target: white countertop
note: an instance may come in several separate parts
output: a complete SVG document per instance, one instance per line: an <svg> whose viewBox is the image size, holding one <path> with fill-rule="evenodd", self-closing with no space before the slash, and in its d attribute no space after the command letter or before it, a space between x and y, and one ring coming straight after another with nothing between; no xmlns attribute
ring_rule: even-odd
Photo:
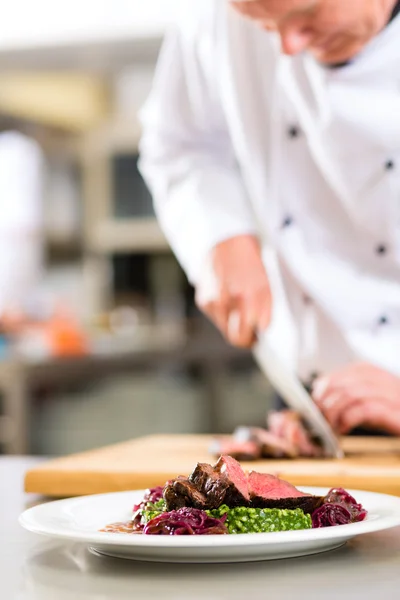
<svg viewBox="0 0 400 600"><path fill-rule="evenodd" d="M256 563L225 565L177 565L142 563L93 556L82 544L68 544L50 541L23 530L17 522L18 514L38 499L25 495L22 490L24 471L36 463L38 459L0 457L0 576L2 600L83 600L133 599L180 600L254 600L270 598L274 600L393 600L400 598L400 528L360 537L339 550L305 558Z"/></svg>

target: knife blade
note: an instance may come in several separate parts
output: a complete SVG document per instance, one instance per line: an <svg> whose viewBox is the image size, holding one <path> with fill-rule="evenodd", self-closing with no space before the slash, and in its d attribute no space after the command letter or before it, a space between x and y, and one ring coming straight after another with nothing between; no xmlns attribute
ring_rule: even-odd
<svg viewBox="0 0 400 600"><path fill-rule="evenodd" d="M260 335L256 344L253 348L253 354L258 365L271 384L286 402L289 407L299 413L314 434L319 438L324 449L327 455L337 458L343 458L344 454L340 447L338 439L330 425L305 389L296 375L286 366L273 349L267 337L267 334Z"/></svg>

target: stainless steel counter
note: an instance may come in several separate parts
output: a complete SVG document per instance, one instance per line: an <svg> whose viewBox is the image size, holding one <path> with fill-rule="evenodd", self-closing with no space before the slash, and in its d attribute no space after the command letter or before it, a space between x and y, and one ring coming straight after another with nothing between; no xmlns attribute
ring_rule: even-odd
<svg viewBox="0 0 400 600"><path fill-rule="evenodd" d="M0 457L0 600L106 600L110 599L205 600L245 599L306 600L388 600L400 598L400 528L360 537L346 546L333 552L304 558L257 563L226 565L176 565L143 563L96 557L89 552L84 545L55 542L24 531L16 521L21 511L40 499L24 495L22 488L24 471L38 461L27 458Z"/></svg>

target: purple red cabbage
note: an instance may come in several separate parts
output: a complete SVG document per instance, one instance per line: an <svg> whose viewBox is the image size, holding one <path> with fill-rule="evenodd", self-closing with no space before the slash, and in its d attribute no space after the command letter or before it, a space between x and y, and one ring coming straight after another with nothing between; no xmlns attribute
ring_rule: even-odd
<svg viewBox="0 0 400 600"><path fill-rule="evenodd" d="M198 509L188 507L184 507L177 510L162 513L151 520L144 526L143 534L152 535L200 535L223 534L228 534L228 529L225 524L226 514L219 518L210 517L205 511Z"/></svg>
<svg viewBox="0 0 400 600"><path fill-rule="evenodd" d="M355 500L347 491L342 488L332 488L324 498L321 506L312 513L312 518L313 528L317 528L348 524L362 521L367 517L367 512L362 505Z"/></svg>
<svg viewBox="0 0 400 600"><path fill-rule="evenodd" d="M326 503L314 511L312 515L312 524L313 528L319 528L347 524L351 523L351 513L343 506L339 504Z"/></svg>
<svg viewBox="0 0 400 600"><path fill-rule="evenodd" d="M163 486L159 486L147 489L144 495L142 501L138 504L133 505L133 512L135 513L139 510L143 509L145 505L149 502L154 503L162 499L163 495Z"/></svg>
<svg viewBox="0 0 400 600"><path fill-rule="evenodd" d="M148 502L155 503L162 499L163 497L163 487L161 486L157 486L147 490L144 496L144 501Z"/></svg>

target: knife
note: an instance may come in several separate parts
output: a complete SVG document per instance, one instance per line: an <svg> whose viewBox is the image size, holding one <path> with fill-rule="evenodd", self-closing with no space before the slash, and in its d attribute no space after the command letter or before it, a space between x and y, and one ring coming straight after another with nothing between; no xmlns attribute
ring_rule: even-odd
<svg viewBox="0 0 400 600"><path fill-rule="evenodd" d="M284 364L273 349L267 337L267 334L262 334L253 348L253 354L258 365L269 381L290 407L294 410L299 413L314 434L319 438L324 449L327 455L336 458L343 458L344 454L340 447L338 439L332 429L328 422L294 373L288 368Z"/></svg>

